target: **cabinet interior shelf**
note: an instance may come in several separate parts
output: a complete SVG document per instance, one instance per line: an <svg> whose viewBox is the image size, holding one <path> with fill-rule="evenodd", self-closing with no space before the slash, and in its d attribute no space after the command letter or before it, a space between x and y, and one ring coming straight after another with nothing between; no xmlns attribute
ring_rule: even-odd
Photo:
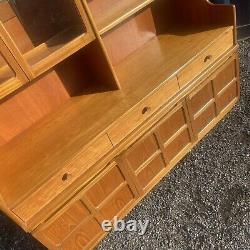
<svg viewBox="0 0 250 250"><path fill-rule="evenodd" d="M55 65L59 63L94 40L94 37L87 33L84 33L77 37L82 28L73 27L75 28L70 28L60 33L53 37L45 43L42 44L28 52L24 54L24 57L33 70L36 74L40 74L51 68Z"/></svg>
<svg viewBox="0 0 250 250"><path fill-rule="evenodd" d="M89 142L99 134L106 130L111 124L163 83L166 80L176 73L195 56L202 52L204 48L232 27L217 27L201 30L185 30L185 36L183 31L176 31L170 34L159 35L149 41L130 55L124 60L114 67L121 81L126 83L126 87L122 90L116 90L76 96L72 97L54 112L48 115L0 148L0 162L4 162L0 167L0 174L1 192L8 206L13 208L41 185L58 171L84 147ZM46 163L49 156L49 164Z"/></svg>
<svg viewBox="0 0 250 250"><path fill-rule="evenodd" d="M103 34L122 22L148 5L154 1L155 0L121 0L117 1L109 0L104 1L96 0L89 0L88 3L93 15L95 22L100 33L101 34Z"/></svg>

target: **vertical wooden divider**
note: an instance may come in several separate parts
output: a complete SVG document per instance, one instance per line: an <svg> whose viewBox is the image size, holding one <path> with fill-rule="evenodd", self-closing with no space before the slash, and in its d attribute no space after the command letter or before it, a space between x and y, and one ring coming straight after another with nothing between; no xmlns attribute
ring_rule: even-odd
<svg viewBox="0 0 250 250"><path fill-rule="evenodd" d="M110 59L107 52L103 42L100 34L98 30L91 12L86 1L87 0L77 0L75 1L80 1L82 2L86 12L89 18L90 22L91 25L98 41L103 52L104 57L105 57L111 71L113 77L118 89L121 89L121 85L120 84L117 76L115 72Z"/></svg>
<svg viewBox="0 0 250 250"><path fill-rule="evenodd" d="M21 53L17 47L13 40L8 33L4 26L2 22L0 20L0 36L3 41L5 44L9 49L12 55L13 55L17 62L24 71L29 80L35 79L34 78L35 76L27 62L24 59Z"/></svg>
<svg viewBox="0 0 250 250"><path fill-rule="evenodd" d="M28 79L22 69L18 64L14 58L12 54L8 49L6 45L2 39L1 37L0 39L0 50L3 56L5 57L6 61L10 63L10 66L16 74L16 77L20 80L22 84L29 80Z"/></svg>
<svg viewBox="0 0 250 250"><path fill-rule="evenodd" d="M190 116L187 105L186 100L185 98L182 102L185 115L186 122L188 126L188 130L190 135L192 144L193 144L197 141L198 137L196 139L195 133L194 135L194 131L192 127Z"/></svg>
<svg viewBox="0 0 250 250"><path fill-rule="evenodd" d="M126 161L126 152L128 151L124 151L124 152L120 154L120 155L116 157L116 161L118 164L121 170L121 171L125 178L127 182L131 188L134 193L137 199L140 196L142 196L144 192L143 191L133 173L128 165L128 164Z"/></svg>

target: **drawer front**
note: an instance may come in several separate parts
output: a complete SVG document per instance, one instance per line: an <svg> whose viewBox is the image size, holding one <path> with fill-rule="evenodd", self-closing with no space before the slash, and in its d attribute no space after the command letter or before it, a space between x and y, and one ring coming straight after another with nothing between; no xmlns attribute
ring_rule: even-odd
<svg viewBox="0 0 250 250"><path fill-rule="evenodd" d="M182 105L178 105L175 110L162 119L156 130L156 135L161 146L163 150L163 154L166 162L170 163L181 153L183 149L189 146L191 147L192 138L191 131L191 125L187 121L186 117L187 117L186 111Z"/></svg>
<svg viewBox="0 0 250 250"><path fill-rule="evenodd" d="M126 114L115 124L111 127L108 131L109 136L113 144L116 145L130 133L134 130L142 123L148 118L163 105L172 97L178 92L179 88L177 78L172 78L174 79L169 80L153 94L144 100L136 106L133 110Z"/></svg>
<svg viewBox="0 0 250 250"><path fill-rule="evenodd" d="M22 203L14 209L15 213L26 220L29 224L33 224L33 219L36 219L32 216L35 215L43 208L50 204L50 202L64 191L68 187L78 178L97 162L107 153L113 148L113 147L107 135L103 135L95 141L84 148L80 154L68 165L63 168L40 188L39 187L38 191L31 195ZM39 202L32 196L40 197ZM47 191L50 190L50 192Z"/></svg>
<svg viewBox="0 0 250 250"><path fill-rule="evenodd" d="M210 66L221 56L229 49L234 46L234 40L233 31L231 28L227 31L219 38L213 43L203 52L178 74L178 78L179 82L181 88L185 86L186 85L203 71L207 69Z"/></svg>
<svg viewBox="0 0 250 250"><path fill-rule="evenodd" d="M53 249L56 249L61 247L65 239L81 225L81 223L90 218L90 213L83 203L79 201L77 201L67 209L64 213L45 228L35 233L34 236L47 246L49 246Z"/></svg>
<svg viewBox="0 0 250 250"><path fill-rule="evenodd" d="M135 196L129 185L126 180L119 168L115 163L112 163L111 166L106 169L105 173L98 177L94 183L87 187L82 199L88 203L99 215L102 220L111 219L115 216L119 216L127 209L128 209L131 204L135 200Z"/></svg>

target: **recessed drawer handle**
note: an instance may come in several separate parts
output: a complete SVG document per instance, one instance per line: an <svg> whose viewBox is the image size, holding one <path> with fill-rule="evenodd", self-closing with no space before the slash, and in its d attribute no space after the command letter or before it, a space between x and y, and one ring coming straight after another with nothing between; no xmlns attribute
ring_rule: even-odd
<svg viewBox="0 0 250 250"><path fill-rule="evenodd" d="M64 182L68 180L72 177L72 175L68 173L65 173L62 177L62 181Z"/></svg>
<svg viewBox="0 0 250 250"><path fill-rule="evenodd" d="M146 108L145 106L142 110L142 113L143 115L151 111L151 108L147 106Z"/></svg>
<svg viewBox="0 0 250 250"><path fill-rule="evenodd" d="M205 63L211 60L213 57L212 55L207 55L204 59L204 61Z"/></svg>

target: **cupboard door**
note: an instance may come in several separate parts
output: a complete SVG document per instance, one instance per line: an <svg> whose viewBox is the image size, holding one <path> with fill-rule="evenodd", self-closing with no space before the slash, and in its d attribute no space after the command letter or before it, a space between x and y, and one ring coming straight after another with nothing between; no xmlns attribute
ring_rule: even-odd
<svg viewBox="0 0 250 250"><path fill-rule="evenodd" d="M191 122L194 133L197 139L202 138L213 124L217 123L217 117L231 104L236 101L239 95L239 87L237 65L237 61L236 56L232 56L213 74L204 81L197 87L195 88L187 98L187 104Z"/></svg>
<svg viewBox="0 0 250 250"><path fill-rule="evenodd" d="M210 79L209 79L205 81L192 92L187 98L187 103L191 120L193 128L193 130L196 136L200 136L199 135L203 130L207 126L215 119L216 115L216 111L215 100L213 90L212 80Z"/></svg>
<svg viewBox="0 0 250 250"><path fill-rule="evenodd" d="M112 220L116 216L123 216L124 212L132 205L135 200L136 196L133 191L128 182L125 178L121 171L119 167L116 163L112 163L107 168L91 185L87 187L82 199L89 204L101 220Z"/></svg>
<svg viewBox="0 0 250 250"><path fill-rule="evenodd" d="M157 182L157 178L165 169L165 163L159 146L155 136L152 132L150 132L134 144L118 157L118 161L120 161L122 170L130 175L139 193L142 194L149 190Z"/></svg>
<svg viewBox="0 0 250 250"><path fill-rule="evenodd" d="M220 113L231 103L239 96L238 78L237 65L238 65L236 57L232 57L234 58L230 60L226 63L226 65L222 67L213 79L213 86L216 98L216 102L218 113Z"/></svg>
<svg viewBox="0 0 250 250"><path fill-rule="evenodd" d="M16 62L14 58L8 50L3 41L0 38L0 99L6 96L20 87L27 81L27 79L25 75L19 66Z"/></svg>
<svg viewBox="0 0 250 250"><path fill-rule="evenodd" d="M35 233L34 236L51 249L73 249L69 247L77 246L77 249L84 249L84 247L91 243L91 241L96 239L103 232L99 224L95 218L91 215L89 211L84 204L80 201L76 201L61 215L55 219L52 223L50 223L44 228Z"/></svg>
<svg viewBox="0 0 250 250"><path fill-rule="evenodd" d="M162 148L164 157L167 163L167 164L171 164L173 161L178 160L183 155L191 148L191 144L193 139L192 134L191 126L187 118L187 112L185 107L180 103L177 107L168 114L162 120L157 127L155 132L158 140Z"/></svg>
<svg viewBox="0 0 250 250"><path fill-rule="evenodd" d="M19 62L25 70L27 75L31 78L37 76L75 52L94 39L93 33L90 28L86 15L80 1L76 0L35 0L37 1L28 0L24 1L20 0L4 0L0 2L0 29L1 35L8 46Z"/></svg>

